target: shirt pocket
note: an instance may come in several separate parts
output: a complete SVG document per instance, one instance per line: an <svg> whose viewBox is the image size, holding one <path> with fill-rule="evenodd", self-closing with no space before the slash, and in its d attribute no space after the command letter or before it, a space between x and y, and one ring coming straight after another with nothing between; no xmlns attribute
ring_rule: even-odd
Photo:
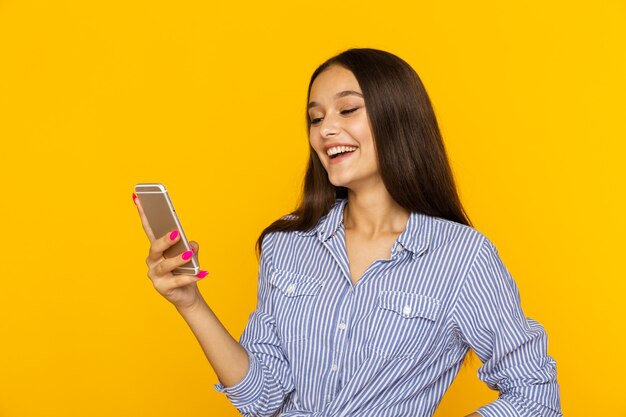
<svg viewBox="0 0 626 417"><path fill-rule="evenodd" d="M432 342L435 331L440 309L440 303L438 299L420 294L398 291L381 291L378 297L371 321L372 331L368 346L374 354L390 358L400 358L405 357L414 358L420 356Z"/></svg>
<svg viewBox="0 0 626 417"><path fill-rule="evenodd" d="M316 305L323 283L321 278L299 274L285 270L275 269L270 281L275 290L273 298L274 304L274 315L279 336L283 343L289 343L309 339L312 325L311 320L312 312Z"/></svg>

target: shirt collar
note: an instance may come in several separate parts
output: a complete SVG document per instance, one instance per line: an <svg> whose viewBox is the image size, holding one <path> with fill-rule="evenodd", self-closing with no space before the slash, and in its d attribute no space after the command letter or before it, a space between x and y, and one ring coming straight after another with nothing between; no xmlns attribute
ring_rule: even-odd
<svg viewBox="0 0 626 417"><path fill-rule="evenodd" d="M428 250L432 243L433 231L433 218L427 215L415 212L411 212L405 229L400 235L392 248L392 252L405 249L411 252L414 258ZM334 205L328 213L322 217L316 226L307 231L297 231L298 235L309 236L316 234L319 240L323 242L334 236L334 235L341 225L343 221L343 214L344 208L347 203L347 198L341 198L336 200Z"/></svg>
<svg viewBox="0 0 626 417"><path fill-rule="evenodd" d="M314 227L306 231L296 231L297 234L304 236L310 236L316 234L321 241L324 241L331 237L333 233L337 231L343 220L343 212L345 205L347 202L347 198L338 198L327 214L323 216Z"/></svg>

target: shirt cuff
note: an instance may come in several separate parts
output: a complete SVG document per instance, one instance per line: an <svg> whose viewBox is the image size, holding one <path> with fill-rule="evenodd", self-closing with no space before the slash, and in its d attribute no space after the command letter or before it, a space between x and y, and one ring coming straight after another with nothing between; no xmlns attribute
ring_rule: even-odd
<svg viewBox="0 0 626 417"><path fill-rule="evenodd" d="M225 387L222 383L214 384L214 387L217 392L225 393L235 408L241 408L251 404L256 401L262 392L263 380L263 370L261 365L252 354L248 351L249 363L249 367L248 371L242 380L238 383L229 387Z"/></svg>
<svg viewBox="0 0 626 417"><path fill-rule="evenodd" d="M498 399L476 410L477 413L484 417L509 417L520 416L519 412L512 404L507 401L503 399Z"/></svg>

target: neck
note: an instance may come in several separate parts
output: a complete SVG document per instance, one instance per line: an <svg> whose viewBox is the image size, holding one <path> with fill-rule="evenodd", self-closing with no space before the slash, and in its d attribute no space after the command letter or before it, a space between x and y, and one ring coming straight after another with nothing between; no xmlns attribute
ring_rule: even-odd
<svg viewBox="0 0 626 417"><path fill-rule="evenodd" d="M385 188L375 190L371 190L357 193L349 189L348 192L348 203L344 209L344 226L347 231L353 231L368 237L373 238L389 234L400 234L405 228L410 214L409 211L400 206L394 201Z"/></svg>

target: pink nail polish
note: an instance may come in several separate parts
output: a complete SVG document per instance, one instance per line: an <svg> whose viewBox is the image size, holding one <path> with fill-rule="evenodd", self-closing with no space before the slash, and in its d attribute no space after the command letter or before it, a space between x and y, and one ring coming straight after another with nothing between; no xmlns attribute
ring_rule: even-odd
<svg viewBox="0 0 626 417"><path fill-rule="evenodd" d="M136 206L137 204L135 200L137 199L137 195L136 197L135 193L132 194L133 198L133 201Z"/></svg>
<svg viewBox="0 0 626 417"><path fill-rule="evenodd" d="M169 235L170 240L175 240L178 235L178 231L176 230L172 232L171 231L170 237Z"/></svg>
<svg viewBox="0 0 626 417"><path fill-rule="evenodd" d="M187 260L193 256L193 253L190 249L182 254L182 258L185 260Z"/></svg>
<svg viewBox="0 0 626 417"><path fill-rule="evenodd" d="M203 271L205 270L201 271L200 271L197 276L200 280L201 279L208 275L208 271Z"/></svg>

